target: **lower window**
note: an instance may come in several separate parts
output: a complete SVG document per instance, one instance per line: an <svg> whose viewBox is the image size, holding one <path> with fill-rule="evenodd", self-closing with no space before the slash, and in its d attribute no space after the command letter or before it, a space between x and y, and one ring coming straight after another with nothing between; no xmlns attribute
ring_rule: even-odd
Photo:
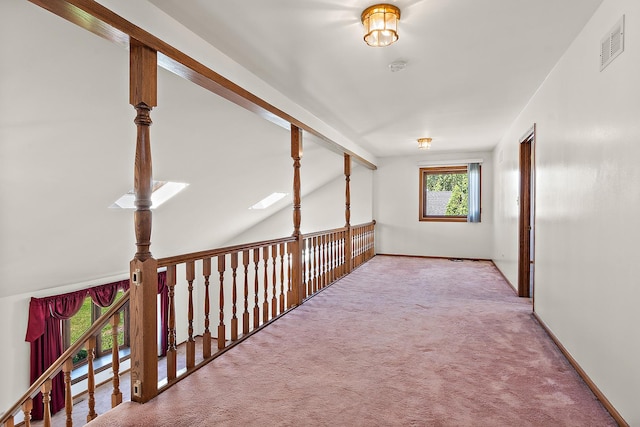
<svg viewBox="0 0 640 427"><path fill-rule="evenodd" d="M93 303L91 297L86 297L81 308L76 314L69 319L63 321L63 341L65 350L71 346L84 332L90 328L94 321L109 309L109 307L102 308ZM113 345L112 325L107 324L97 336L96 344L95 357L97 358L111 353ZM129 305L127 304L119 313L120 318L117 337L119 348L129 347ZM87 350L81 349L73 358L74 368L82 365L87 362ZM120 299L124 293L121 289L117 294L114 303Z"/></svg>

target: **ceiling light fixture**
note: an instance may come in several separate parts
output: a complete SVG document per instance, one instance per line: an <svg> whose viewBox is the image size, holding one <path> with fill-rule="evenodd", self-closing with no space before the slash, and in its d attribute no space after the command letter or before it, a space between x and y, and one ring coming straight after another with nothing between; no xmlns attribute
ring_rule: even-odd
<svg viewBox="0 0 640 427"><path fill-rule="evenodd" d="M419 149L430 149L432 140L432 138L421 138L417 139Z"/></svg>
<svg viewBox="0 0 640 427"><path fill-rule="evenodd" d="M388 46L398 40L398 22L400 18L400 10L395 6L388 4L377 4L369 7L362 12L361 19L364 26L365 33L364 40L369 46L378 47Z"/></svg>

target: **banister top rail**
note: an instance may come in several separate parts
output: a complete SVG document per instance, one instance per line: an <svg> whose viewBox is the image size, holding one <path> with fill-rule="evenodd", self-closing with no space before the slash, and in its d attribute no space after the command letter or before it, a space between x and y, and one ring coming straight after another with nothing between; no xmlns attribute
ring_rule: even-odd
<svg viewBox="0 0 640 427"><path fill-rule="evenodd" d="M282 243L288 243L296 241L295 237L291 236L282 238L262 241L246 244L242 244L196 252L180 255L162 258L158 259L158 267L167 267L171 265L180 264L189 261L193 261L201 259L208 258L235 252L240 252L266 246L269 246Z"/></svg>
<svg viewBox="0 0 640 427"><path fill-rule="evenodd" d="M72 345L42 374L20 398L12 407L8 409L0 419L0 426L4 423L11 417L17 413L21 406L27 399L32 398L39 392L41 387L48 379L53 377L61 371L64 363L81 349L89 338L99 333L104 326L108 323L110 318L120 310L129 300L130 291L128 289L119 300L93 323L91 327Z"/></svg>
<svg viewBox="0 0 640 427"><path fill-rule="evenodd" d="M333 229L315 232L310 233L306 233L302 235L302 238L309 238L335 233L342 232L347 230L347 227L342 227L334 229Z"/></svg>
<svg viewBox="0 0 640 427"><path fill-rule="evenodd" d="M373 221L366 223L365 223L354 225L351 226L352 229L356 228L360 228L376 224L376 222L374 219Z"/></svg>

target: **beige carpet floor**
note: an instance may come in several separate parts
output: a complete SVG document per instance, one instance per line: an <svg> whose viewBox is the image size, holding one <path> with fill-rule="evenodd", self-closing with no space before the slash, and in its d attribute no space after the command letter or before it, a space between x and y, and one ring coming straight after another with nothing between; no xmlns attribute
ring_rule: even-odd
<svg viewBox="0 0 640 427"><path fill-rule="evenodd" d="M378 256L365 265L146 404L125 403L90 422L90 427L111 426L612 426L616 424L532 317L530 300L517 298L492 263Z"/></svg>

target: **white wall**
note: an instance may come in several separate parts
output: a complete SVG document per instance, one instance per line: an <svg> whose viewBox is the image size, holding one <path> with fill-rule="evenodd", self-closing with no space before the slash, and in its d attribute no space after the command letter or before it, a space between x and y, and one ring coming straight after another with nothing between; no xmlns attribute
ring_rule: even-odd
<svg viewBox="0 0 640 427"><path fill-rule="evenodd" d="M457 153L437 154L432 151L422 155L407 157L391 157L379 159L378 169L374 175L374 215L377 222L376 229L376 253L410 255L455 257L489 259L493 253L493 217L492 208L493 202L492 183L493 179L492 154L488 152L474 153ZM436 222L422 222L418 220L419 202L419 163L433 161L454 161L483 158L482 171L482 218L480 223Z"/></svg>
<svg viewBox="0 0 640 427"><path fill-rule="evenodd" d="M495 262L512 283L517 284L518 140L533 123L537 123L536 164L536 185L535 310L612 404L631 425L640 425L640 340L638 335L640 290L636 268L640 253L637 213L640 208L640 194L636 188L640 180L640 170L637 165L640 153L640 3L636 0L605 0L518 118L495 150ZM599 42L624 13L626 18L625 51L603 71L599 72Z"/></svg>
<svg viewBox="0 0 640 427"><path fill-rule="evenodd" d="M345 223L345 178L343 173L342 158L338 156L332 156L314 167L332 168L334 178L320 187L313 189L302 196L301 203L301 233L307 233L343 227ZM375 172L361 165L353 164L350 178L351 214L351 225L369 222L373 219L373 177ZM223 246L247 243L288 236L292 234L293 229L292 206L290 204L284 208L274 212L271 216L225 243ZM305 162L303 158L301 173L301 180L304 189L305 175Z"/></svg>

